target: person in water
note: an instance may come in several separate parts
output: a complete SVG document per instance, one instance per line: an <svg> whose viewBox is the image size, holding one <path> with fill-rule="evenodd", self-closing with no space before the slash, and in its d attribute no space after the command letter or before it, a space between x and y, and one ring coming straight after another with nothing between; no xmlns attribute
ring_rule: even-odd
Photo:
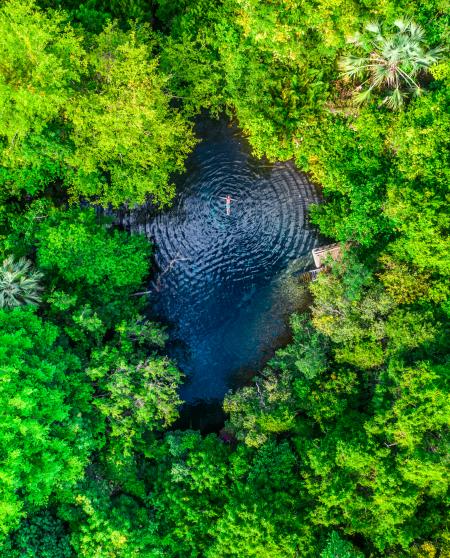
<svg viewBox="0 0 450 558"><path fill-rule="evenodd" d="M221 198L226 200L226 214L229 216L231 213L231 201L235 201L229 194L225 197L223 197Z"/></svg>

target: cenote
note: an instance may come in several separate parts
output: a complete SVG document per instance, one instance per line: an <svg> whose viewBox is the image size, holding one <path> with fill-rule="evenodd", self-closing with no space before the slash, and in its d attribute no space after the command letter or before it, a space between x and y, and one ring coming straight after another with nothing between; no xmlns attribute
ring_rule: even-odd
<svg viewBox="0 0 450 558"><path fill-rule="evenodd" d="M252 156L249 148L239 129L224 120L202 119L197 125L197 135L201 140L186 164L186 171L177 182L177 195L171 208L152 217L140 215L135 223L154 241L156 265L159 271L152 285L150 299L152 314L169 327L170 339L167 351L187 376L180 395L186 403L178 428L192 427L205 430L216 429L222 424L221 403L226 392L246 382L287 338L287 317L304 304L304 290L299 285L298 274L311 266L311 249L318 244L318 236L307 220L307 205L320 201L315 188L291 163L269 164ZM231 214L227 215L225 198L231 194Z"/></svg>

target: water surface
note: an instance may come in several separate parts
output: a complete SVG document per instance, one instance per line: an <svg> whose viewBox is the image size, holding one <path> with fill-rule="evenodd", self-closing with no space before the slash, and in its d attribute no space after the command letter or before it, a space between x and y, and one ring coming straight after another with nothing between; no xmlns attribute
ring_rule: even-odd
<svg viewBox="0 0 450 558"><path fill-rule="evenodd" d="M155 242L155 256L160 275L155 278L151 303L158 318L170 325L171 341L167 350L187 376L180 396L189 403L222 400L225 393L239 383L249 370L257 370L262 360L273 351L278 339L286 333L286 316L294 310L297 302L291 288L297 274L311 265L310 251L317 243L317 235L307 222L307 206L318 201L318 195L307 178L289 163L271 165L250 155L248 145L237 129L224 121L207 121L198 124L197 133L202 140L188 161L186 172L177 184L177 196L172 207L140 225ZM227 215L224 198L231 194L231 214Z"/></svg>

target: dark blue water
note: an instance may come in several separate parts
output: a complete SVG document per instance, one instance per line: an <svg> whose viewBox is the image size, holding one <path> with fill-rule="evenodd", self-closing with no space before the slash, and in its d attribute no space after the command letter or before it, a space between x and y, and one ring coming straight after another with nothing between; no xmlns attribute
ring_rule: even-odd
<svg viewBox="0 0 450 558"><path fill-rule="evenodd" d="M201 140L187 163L186 172L177 184L177 196L172 207L158 215L144 226L155 244L156 262L160 272L156 278L151 299L154 312L162 321L170 324L171 341L168 350L187 377L180 396L187 402L222 400L225 393L239 383L252 370L256 370L286 332L286 318L298 304L296 274L311 266L311 250L317 243L317 236L307 222L307 205L318 200L318 194L305 176L288 163L271 165L250 155L248 146L238 130L224 121L205 120L198 125L197 132ZM231 214L227 216L224 196L232 195Z"/></svg>

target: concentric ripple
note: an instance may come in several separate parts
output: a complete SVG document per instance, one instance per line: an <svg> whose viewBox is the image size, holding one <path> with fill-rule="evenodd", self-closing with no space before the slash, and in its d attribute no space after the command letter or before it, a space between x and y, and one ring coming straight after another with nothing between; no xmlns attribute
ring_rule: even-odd
<svg viewBox="0 0 450 558"><path fill-rule="evenodd" d="M153 220L140 224L155 243L156 261L160 272L154 283L152 301L157 316L171 324L172 354L188 377L181 396L187 401L221 398L230 386L231 379L238 369L256 366L275 339L283 333L286 304L277 302L283 295L279 280L298 262L296 272L308 265L311 250L317 243L317 236L307 223L307 206L319 199L312 184L289 163L271 165L250 157L247 146L237 130L224 122L207 121L200 124L198 132L202 140L187 163L187 171L177 186L178 195L172 208L157 215ZM232 197L231 214L227 215L225 198L228 194Z"/></svg>

